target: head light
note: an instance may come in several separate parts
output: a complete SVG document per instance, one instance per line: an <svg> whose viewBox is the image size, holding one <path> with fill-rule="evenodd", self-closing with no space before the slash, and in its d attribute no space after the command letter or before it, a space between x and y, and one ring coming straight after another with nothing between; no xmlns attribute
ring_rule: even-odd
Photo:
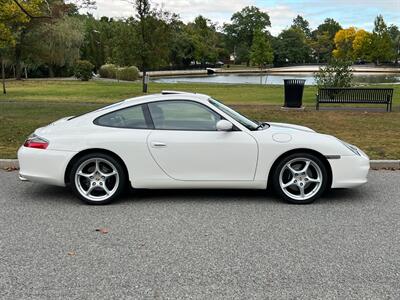
<svg viewBox="0 0 400 300"><path fill-rule="evenodd" d="M357 147L348 143L345 142L341 140L339 140L342 144L356 155L361 156L361 155Z"/></svg>

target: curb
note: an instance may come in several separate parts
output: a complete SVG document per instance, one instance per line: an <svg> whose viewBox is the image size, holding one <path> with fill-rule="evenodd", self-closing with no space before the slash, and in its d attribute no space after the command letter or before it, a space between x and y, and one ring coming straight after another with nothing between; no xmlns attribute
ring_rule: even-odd
<svg viewBox="0 0 400 300"><path fill-rule="evenodd" d="M400 160L370 160L370 165L371 169L376 170L385 169L396 170L400 170ZM17 159L0 159L0 169L19 169L19 164Z"/></svg>
<svg viewBox="0 0 400 300"><path fill-rule="evenodd" d="M376 170L383 169L400 170L400 160L370 160L370 165L371 169Z"/></svg>
<svg viewBox="0 0 400 300"><path fill-rule="evenodd" d="M0 169L12 170L19 169L19 164L17 159L0 159Z"/></svg>

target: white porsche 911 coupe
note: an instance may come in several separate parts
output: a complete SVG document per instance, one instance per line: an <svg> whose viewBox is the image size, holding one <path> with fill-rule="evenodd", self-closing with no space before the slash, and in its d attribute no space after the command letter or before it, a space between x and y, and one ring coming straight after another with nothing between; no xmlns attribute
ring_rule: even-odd
<svg viewBox="0 0 400 300"><path fill-rule="evenodd" d="M366 183L369 169L369 159L363 151L332 136L318 133L306 127L279 123L259 123L249 119L207 95L181 92L167 91L160 94L144 96L126 100L83 115L63 118L47 126L37 129L25 142L18 152L20 167L20 179L62 186L70 186L79 198L90 204L105 204L115 200L129 184L133 188L160 189L191 188L252 189L265 189L270 185L286 201L299 204L311 203L330 188L344 188L353 187Z"/></svg>

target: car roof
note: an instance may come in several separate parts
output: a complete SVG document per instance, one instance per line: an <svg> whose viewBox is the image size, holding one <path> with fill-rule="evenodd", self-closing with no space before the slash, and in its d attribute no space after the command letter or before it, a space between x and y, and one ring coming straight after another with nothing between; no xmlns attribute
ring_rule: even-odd
<svg viewBox="0 0 400 300"><path fill-rule="evenodd" d="M127 99L123 102L131 104L134 103L144 103L149 102L156 101L181 100L194 100L200 102L207 102L210 98L210 96L203 94L193 93L189 92L173 91L162 91L161 93L142 96Z"/></svg>
<svg viewBox="0 0 400 300"><path fill-rule="evenodd" d="M73 119L78 119L82 120L83 117L88 118L98 117L98 116L131 106L138 105L151 102L160 101L186 100L191 100L203 103L208 103L210 96L203 94L192 93L188 92L164 91L164 92L131 98L118 102L109 105L98 109L88 113L82 115Z"/></svg>

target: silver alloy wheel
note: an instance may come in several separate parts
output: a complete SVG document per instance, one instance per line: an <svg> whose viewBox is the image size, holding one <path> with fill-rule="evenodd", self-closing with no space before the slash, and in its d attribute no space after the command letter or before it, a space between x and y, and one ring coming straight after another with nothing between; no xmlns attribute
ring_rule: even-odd
<svg viewBox="0 0 400 300"><path fill-rule="evenodd" d="M284 165L280 172L279 179L279 183L282 190L287 196L295 200L307 200L317 194L320 189L322 185L323 178L321 168L314 161L307 158L295 158Z"/></svg>
<svg viewBox="0 0 400 300"><path fill-rule="evenodd" d="M117 191L119 184L119 175L115 166L109 161L103 158L91 158L80 164L75 174L75 184L78 191L84 198L93 201L101 201L106 200L112 196Z"/></svg>

